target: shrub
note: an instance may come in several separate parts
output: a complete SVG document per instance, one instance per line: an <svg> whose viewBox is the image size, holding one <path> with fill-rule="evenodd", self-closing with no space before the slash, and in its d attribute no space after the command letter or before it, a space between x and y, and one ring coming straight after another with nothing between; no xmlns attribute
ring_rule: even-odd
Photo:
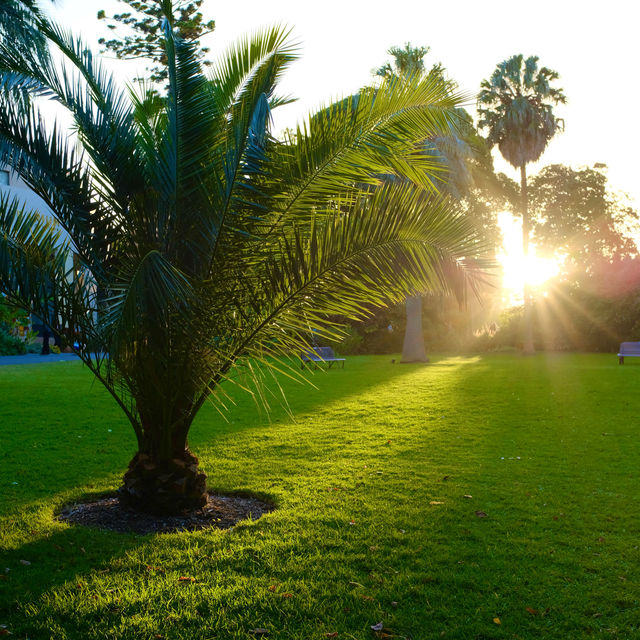
<svg viewBox="0 0 640 640"><path fill-rule="evenodd" d="M16 336L12 335L5 330L0 328L0 355L21 355L25 354L27 349L25 342Z"/></svg>

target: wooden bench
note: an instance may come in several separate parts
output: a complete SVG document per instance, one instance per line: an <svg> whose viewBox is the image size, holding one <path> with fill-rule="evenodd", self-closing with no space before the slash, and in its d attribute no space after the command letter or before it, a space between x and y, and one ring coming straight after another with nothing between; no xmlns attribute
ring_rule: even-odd
<svg viewBox="0 0 640 640"><path fill-rule="evenodd" d="M619 353L617 354L619 358L619 364L624 364L624 357L640 357L640 342L621 342Z"/></svg>
<svg viewBox="0 0 640 640"><path fill-rule="evenodd" d="M335 363L341 363L344 369L345 358L337 358L332 348L330 347L315 347L311 350L301 354L301 368L304 368L305 364L309 363L313 363L316 369L319 364L326 363L330 369Z"/></svg>

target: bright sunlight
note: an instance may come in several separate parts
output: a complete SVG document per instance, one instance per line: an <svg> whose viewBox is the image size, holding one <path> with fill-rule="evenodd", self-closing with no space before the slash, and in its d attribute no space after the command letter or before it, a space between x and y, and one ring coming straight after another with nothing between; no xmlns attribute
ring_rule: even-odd
<svg viewBox="0 0 640 640"><path fill-rule="evenodd" d="M515 219L510 212L501 212L498 216L499 225L503 235L503 246L502 251L498 253L497 258L503 269L503 288L505 300L509 305L522 304L523 290L525 282L538 290L550 279L557 275L560 271L561 261L557 258L544 258L536 256L536 245L530 242L529 249L529 256L525 260L522 247L522 226L519 219Z"/></svg>

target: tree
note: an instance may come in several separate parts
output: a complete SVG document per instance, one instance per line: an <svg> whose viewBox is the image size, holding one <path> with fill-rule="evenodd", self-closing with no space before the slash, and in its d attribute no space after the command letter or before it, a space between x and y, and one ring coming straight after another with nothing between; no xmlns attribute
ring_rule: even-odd
<svg viewBox="0 0 640 640"><path fill-rule="evenodd" d="M563 126L563 122L554 115L553 106L566 103L566 98L560 89L551 86L559 77L558 73L545 67L538 68L538 57L532 56L526 59L521 55L515 55L497 65L490 79L482 81L478 101L479 127L488 129L488 142L490 146L497 145L505 160L520 171L523 250L525 261L529 253L530 223L528 209L526 165L539 159L549 142ZM529 285L524 283L524 321L523 352L529 354L534 353L531 319L531 295Z"/></svg>
<svg viewBox="0 0 640 640"><path fill-rule="evenodd" d="M491 227L487 210L478 198L471 197L471 188L474 182L474 175L482 176L485 181L494 174L491 158L483 139L477 134L471 116L463 108L457 108L455 112L456 122L455 132L449 130L434 136L425 135L420 145L428 149L440 166L440 175L435 188L458 199L466 198L465 213L471 217L482 218L476 221L488 231ZM424 59L430 51L430 47L415 47L407 42L404 47L391 47L387 52L393 59L393 63L388 62L374 71L375 75L383 78L388 82L403 83L417 77L429 78L452 91L457 85L446 77L445 69L441 63L433 64L427 72ZM406 322L401 362L429 362L425 346L422 319L422 291L408 297L405 302L406 312Z"/></svg>
<svg viewBox="0 0 640 640"><path fill-rule="evenodd" d="M415 140L448 132L459 97L428 76L400 85L387 83L320 110L282 142L270 134L270 111L279 104L276 84L297 55L281 28L268 29L240 41L213 67L213 82L203 75L196 46L174 33L172 0L162 0L163 39L168 65L168 93L159 108L120 88L85 47L35 9L23 17L57 54L51 57L44 47L22 48L0 40L0 161L10 164L54 212L58 225L6 198L0 200L0 288L11 303L33 312L70 344L124 412L135 431L138 449L125 474L119 500L141 509L164 513L200 506L206 501L206 479L188 445L188 434L196 414L208 398L223 405L226 385L253 383L258 400L267 375L287 367L287 358L309 347L309 333L333 337L341 329L327 322L328 316L363 317L367 308L401 300L412 290L461 290L474 272L470 261L481 252L472 225L433 189L433 157L416 149ZM46 127L32 93L58 101L71 115L78 139L70 139L58 124ZM73 281L65 267L70 249L77 254ZM5 9L21 0L11 0L0 7L0 24L10 16Z"/></svg>
<svg viewBox="0 0 640 640"><path fill-rule="evenodd" d="M590 274L604 262L622 261L638 256L638 248L631 234L638 221L638 214L607 187L606 166L601 164L577 169L558 164L545 167L531 179L529 189L532 229L537 246L548 253L559 253L565 257L565 269L575 275Z"/></svg>
<svg viewBox="0 0 640 640"><path fill-rule="evenodd" d="M100 38L99 43L104 46L103 53L111 51L120 59L131 59L146 58L156 64L150 68L150 81L158 83L168 80L167 58L162 41L161 21L164 16L162 0L118 0L129 6L133 10L108 17L103 9L97 12L98 20L109 20L108 28L113 31L117 30L118 23L130 29L133 33L122 37L115 37L110 39ZM205 21L200 10L203 0L182 0L174 2L174 13L171 17L171 27L178 37L197 45L197 58L206 65L211 64L203 59L210 49L200 46L200 37L212 33L215 28L215 20Z"/></svg>

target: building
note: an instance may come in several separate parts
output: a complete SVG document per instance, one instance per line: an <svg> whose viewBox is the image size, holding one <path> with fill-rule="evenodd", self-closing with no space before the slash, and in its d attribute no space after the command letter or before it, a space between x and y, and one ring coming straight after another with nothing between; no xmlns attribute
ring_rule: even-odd
<svg viewBox="0 0 640 640"><path fill-rule="evenodd" d="M35 211L44 217L55 220L51 210L44 200L30 189L17 173L7 166L0 166L0 196L12 200L16 200L22 204L25 209ZM32 328L42 336L43 332L42 322L36 317L32 315L31 320ZM73 267L73 255L70 251L67 261L67 268L71 274Z"/></svg>

